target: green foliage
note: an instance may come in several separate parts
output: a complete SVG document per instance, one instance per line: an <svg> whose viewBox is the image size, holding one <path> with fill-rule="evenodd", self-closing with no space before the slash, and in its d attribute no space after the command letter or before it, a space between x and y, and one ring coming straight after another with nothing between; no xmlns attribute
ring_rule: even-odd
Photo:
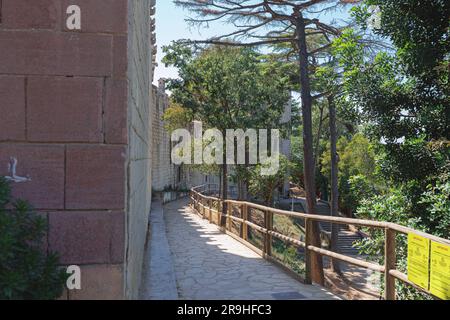
<svg viewBox="0 0 450 320"><path fill-rule="evenodd" d="M348 213L352 213L357 207L365 192L373 192L377 183L376 170L376 159L374 147L364 135L359 133L354 135L350 141L345 137L341 137L337 144L337 149L339 157L339 176L338 176L340 199L340 205L342 209ZM322 172L326 177L331 177L331 163L330 144L328 143L327 149L322 155L321 161L322 167Z"/></svg>
<svg viewBox="0 0 450 320"><path fill-rule="evenodd" d="M64 270L58 267L58 258L56 254L52 253L47 254L44 250L43 241L46 235L47 226L45 220L34 212L28 203L22 200L12 201L10 185L0 176L0 300L49 300L59 298L62 294L67 275Z"/></svg>
<svg viewBox="0 0 450 320"><path fill-rule="evenodd" d="M450 46L450 35L449 31L450 11L450 2L443 0L430 0L426 1L418 0L368 0L366 5L377 5L381 10L381 27L375 31L380 35L389 38L399 50L399 56L402 61L407 67L410 74L428 78L435 76L434 69L446 58L448 62L448 54Z"/></svg>
<svg viewBox="0 0 450 320"><path fill-rule="evenodd" d="M177 103L171 102L168 109L165 112L163 116L164 128L170 133L178 129L187 129L192 121L193 117L192 113Z"/></svg>
<svg viewBox="0 0 450 320"><path fill-rule="evenodd" d="M436 186L429 185L426 192L422 196L419 203L425 205L429 214L422 218L422 221L426 224L429 231L438 236L445 238L450 238L450 180L446 179L446 181L439 181Z"/></svg>
<svg viewBox="0 0 450 320"><path fill-rule="evenodd" d="M373 196L367 195L358 208L357 213L357 218L392 222L418 230L449 239L450 235L450 181L440 181L435 187L429 186L427 191L420 195L419 203L424 205L423 209L426 213L421 216L415 213L416 200L414 199L413 192L406 186L399 188L392 188L381 194ZM367 229L364 231L371 236L359 242L358 246L362 254L368 254L373 260L377 260L381 264L385 263L383 254L385 244L384 231L375 229ZM406 272L407 266L407 239L403 236L397 236L397 254L398 266L401 271ZM397 291L400 299L430 299L425 295L410 287L399 282L397 285Z"/></svg>
<svg viewBox="0 0 450 320"><path fill-rule="evenodd" d="M388 144L384 147L385 155L381 162L381 173L387 178L399 183L406 183L409 181L414 180L419 182L425 187L429 182L430 176L434 176L438 171L440 164L438 159L439 157L438 153L434 152L428 147L428 143L424 140L424 136L417 138L411 138L400 144Z"/></svg>
<svg viewBox="0 0 450 320"><path fill-rule="evenodd" d="M180 79L169 80L168 87L172 92L173 101L194 114L196 120L201 120L206 128L216 128L220 130L232 129L265 128L279 127L279 120L284 111L284 107L290 101L290 94L288 88L288 79L265 63L256 52L248 48L243 49L213 46L195 54L188 47L176 43L164 48L165 56L164 63L178 68Z"/></svg>
<svg viewBox="0 0 450 320"><path fill-rule="evenodd" d="M392 222L419 230L426 231L420 223L420 219L411 214L412 204L405 191L401 189L392 188L386 194L378 195L362 200L356 214L358 218L379 221L385 221ZM369 256L370 260L374 260L381 264L384 264L384 255L385 241L384 230L370 228L363 230L371 236L362 240L357 245L361 253ZM398 265L401 271L405 272L407 257L407 241L405 237L398 236L396 250ZM407 300L410 299L424 299L427 297L399 281L397 283L397 292L398 298Z"/></svg>
<svg viewBox="0 0 450 320"><path fill-rule="evenodd" d="M275 259L277 259L284 265L299 275L305 277L305 265L304 260L301 254L299 254L298 249L294 246L290 245L276 239L273 244L273 255Z"/></svg>
<svg viewBox="0 0 450 320"><path fill-rule="evenodd" d="M255 166L250 174L249 185L249 192L254 196L259 198L264 201L265 205L269 206L273 206L273 194L276 189L282 186L288 176L289 166L290 165L288 159L284 156L280 154L279 169L276 174L272 175L261 175L261 167L266 166L265 164L259 164Z"/></svg>
<svg viewBox="0 0 450 320"><path fill-rule="evenodd" d="M344 80L346 96L345 100L353 110L358 110L362 118L368 125L367 132L373 140L383 141L385 145L384 152L386 161L383 172L388 174L388 178L403 182L411 179L413 167L418 181L434 174L439 169L435 166L440 154L427 151L427 144L434 140L447 140L450 135L449 65L450 41L449 32L450 6L448 1L434 0L424 2L419 0L367 0L364 5L354 9L355 16L362 26L366 28L371 4L378 6L381 12L381 26L373 31L378 35L392 42L397 50L380 53L374 56L366 54L367 48L365 39L352 30L345 31L339 40L335 40L333 49L340 68L344 71Z"/></svg>

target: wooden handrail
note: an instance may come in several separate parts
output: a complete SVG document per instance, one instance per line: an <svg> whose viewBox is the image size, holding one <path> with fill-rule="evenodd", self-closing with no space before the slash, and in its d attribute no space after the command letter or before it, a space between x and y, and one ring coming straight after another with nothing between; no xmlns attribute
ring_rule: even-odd
<svg viewBox="0 0 450 320"><path fill-rule="evenodd" d="M233 221L241 224L241 231L239 237L242 242L271 261L276 262L272 257L272 237L276 238L305 249L305 283L311 284L311 254L317 254L337 259L344 262L385 274L385 291L384 296L386 300L396 300L395 281L397 280L412 286L434 297L430 292L412 283L405 274L396 269L396 237L397 233L408 234L414 234L442 244L450 244L450 240L441 238L419 231L393 223L349 218L325 216L294 212L277 209L245 201L225 200L228 205L228 212L225 216L227 223L223 230L233 236L231 225ZM311 239L314 231L311 224L315 221L326 222L345 225L351 225L385 230L385 266L369 262L313 246ZM210 186L202 185L191 190L190 200L192 206L199 215L206 219L206 209L208 213L208 220L213 223L212 215L213 211L218 217L218 225L223 217L221 211L213 209L213 201L217 201L220 206L223 202L220 198L203 195L199 190ZM276 214L305 220L305 242L290 237L273 230L273 218ZM256 249L253 245L248 242L248 228L255 229L264 235L263 250ZM251 208L262 211L264 218L264 227L249 221ZM235 207L238 207L241 215L237 217L232 214Z"/></svg>

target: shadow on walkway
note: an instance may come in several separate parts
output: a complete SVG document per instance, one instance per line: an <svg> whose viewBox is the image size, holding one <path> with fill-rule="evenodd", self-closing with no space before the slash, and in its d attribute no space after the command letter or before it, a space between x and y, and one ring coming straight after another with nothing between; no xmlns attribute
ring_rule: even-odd
<svg viewBox="0 0 450 320"><path fill-rule="evenodd" d="M222 233L219 228L196 215L187 205L187 200L181 200L164 206L164 218L166 225L167 237L171 253L178 293L180 299L227 300L235 299L240 300L301 300L306 299L310 300L339 299L322 287L304 285L293 278L274 265L263 259L244 245L227 235Z"/></svg>

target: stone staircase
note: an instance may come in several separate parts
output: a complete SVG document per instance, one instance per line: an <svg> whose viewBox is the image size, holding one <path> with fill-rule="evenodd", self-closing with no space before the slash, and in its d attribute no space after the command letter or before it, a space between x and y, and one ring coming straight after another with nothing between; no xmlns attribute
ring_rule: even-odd
<svg viewBox="0 0 450 320"><path fill-rule="evenodd" d="M350 230L349 226L345 225L339 225L338 243L338 247L339 253L352 256L357 256L359 253L357 249L353 245L355 242L363 239L362 235L356 232ZM321 215L330 216L330 208L328 203L326 202L319 201L316 208L316 212ZM295 201L294 211L305 212L306 204L306 200L303 198L296 198ZM327 222L321 222L320 225L322 230L330 236L331 234L331 224ZM285 200L282 204L281 208L285 210L290 210L291 206L289 200Z"/></svg>
<svg viewBox="0 0 450 320"><path fill-rule="evenodd" d="M339 254L340 253L347 255L352 255L350 256L358 255L358 250L353 246L355 242L364 239L359 233L351 231L348 226L341 225L339 226L338 243ZM326 231L327 233L331 234L331 223L321 223L322 230Z"/></svg>
<svg viewBox="0 0 450 320"><path fill-rule="evenodd" d="M339 253L347 255L358 255L358 251L353 245L355 242L363 239L362 235L356 232L350 230L349 226L345 225L339 225L338 244ZM324 202L319 202L316 210L318 214L323 215L330 216L330 209L328 203ZM320 223L322 230L331 235L331 223L325 222Z"/></svg>

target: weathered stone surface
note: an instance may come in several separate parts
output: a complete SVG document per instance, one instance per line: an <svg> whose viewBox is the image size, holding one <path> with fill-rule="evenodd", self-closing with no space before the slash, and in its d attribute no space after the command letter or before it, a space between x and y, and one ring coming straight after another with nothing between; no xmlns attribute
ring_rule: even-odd
<svg viewBox="0 0 450 320"><path fill-rule="evenodd" d="M136 300L141 282L143 255L146 239L151 201L151 162L150 155L151 149L150 132L151 128L149 111L152 107L150 102L152 76L150 72L151 68L151 46L143 39L150 39L150 0L130 1L129 12L128 51L128 82L129 87L128 102L129 151L128 178L128 228L127 233L128 244L126 267L126 297Z"/></svg>
<svg viewBox="0 0 450 320"><path fill-rule="evenodd" d="M30 77L28 80L28 88L27 92L28 100L28 112L27 125L29 141L54 142L103 142L102 129L102 115L103 83L103 79L78 77L71 78L63 77Z"/></svg>
<svg viewBox="0 0 450 320"><path fill-rule="evenodd" d="M2 0L2 25L4 28L15 29L55 29L59 20L59 0Z"/></svg>
<svg viewBox="0 0 450 320"><path fill-rule="evenodd" d="M25 77L7 76L0 76L0 115L1 113L0 122L0 141L16 140L16 141L25 139Z"/></svg>
<svg viewBox="0 0 450 320"><path fill-rule="evenodd" d="M166 228L164 218L163 209L160 202L154 202L152 205L152 211L150 217L150 224L151 228L150 233L150 238L146 252L144 267L144 275L140 300L174 300L178 299L177 285L175 275L169 244L167 239Z"/></svg>
<svg viewBox="0 0 450 320"><path fill-rule="evenodd" d="M128 67L128 63L127 58L128 58L127 43L128 40L126 36L121 36L115 35L113 39L113 76L116 78L126 78L127 74Z"/></svg>
<svg viewBox="0 0 450 320"><path fill-rule="evenodd" d="M69 300L120 300L124 299L123 279L124 277L122 266L116 265L94 265L90 266L81 266L81 282L82 290L73 290L69 291Z"/></svg>
<svg viewBox="0 0 450 320"><path fill-rule="evenodd" d="M10 176L11 172L7 169L12 157L17 159L16 175L23 177L29 177L31 181L12 184L14 197L21 198L28 201L37 209L64 209L64 147L56 145L4 144L0 144L0 176Z"/></svg>
<svg viewBox="0 0 450 320"><path fill-rule="evenodd" d="M65 14L69 5L77 5L80 7L82 14L82 19L81 32L100 33L127 33L127 0L113 0L103 1L81 0L63 0L61 2L63 15ZM67 30L65 23L63 28Z"/></svg>
<svg viewBox="0 0 450 320"><path fill-rule="evenodd" d="M66 265L91 264L117 264L123 262L124 252L124 247L125 217L123 211L119 211L107 212L103 211L97 212L93 211L83 212L69 211L71 212L51 212L49 215L49 250L58 252L61 258L61 263Z"/></svg>
<svg viewBox="0 0 450 320"><path fill-rule="evenodd" d="M105 142L109 144L126 144L128 135L127 134L128 129L127 124L127 100L128 88L126 80L113 80L109 79L106 83L106 94L104 122L105 124Z"/></svg>
<svg viewBox="0 0 450 320"><path fill-rule="evenodd" d="M84 146L67 146L66 191L66 209L123 209L125 196L125 163L126 155L124 147L116 146Z"/></svg>
<svg viewBox="0 0 450 320"><path fill-rule="evenodd" d="M21 31L0 31L0 74L58 75L85 76L110 76L112 73L112 36L108 35L87 34L75 33L56 33L48 31L35 32Z"/></svg>

